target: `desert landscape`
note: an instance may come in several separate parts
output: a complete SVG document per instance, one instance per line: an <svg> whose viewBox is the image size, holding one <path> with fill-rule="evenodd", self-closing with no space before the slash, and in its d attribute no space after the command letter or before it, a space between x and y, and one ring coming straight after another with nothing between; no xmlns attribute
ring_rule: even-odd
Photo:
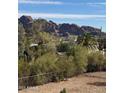
<svg viewBox="0 0 124 93"><path fill-rule="evenodd" d="M102 2L98 0L54 0L20 0L19 3L18 29L18 89L19 93L106 93L106 27L106 23L105 0Z"/></svg>

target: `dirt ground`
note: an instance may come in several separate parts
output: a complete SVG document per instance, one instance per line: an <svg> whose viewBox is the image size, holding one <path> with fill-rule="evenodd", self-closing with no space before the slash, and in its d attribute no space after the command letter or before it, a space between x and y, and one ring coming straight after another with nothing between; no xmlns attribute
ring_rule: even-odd
<svg viewBox="0 0 124 93"><path fill-rule="evenodd" d="M80 75L76 77L71 78L66 81L63 81L55 83L50 83L43 85L35 87L28 88L23 90L19 91L19 93L60 93L60 91L64 88L66 88L67 93L106 93L106 72L96 72L94 73L89 73L82 75Z"/></svg>

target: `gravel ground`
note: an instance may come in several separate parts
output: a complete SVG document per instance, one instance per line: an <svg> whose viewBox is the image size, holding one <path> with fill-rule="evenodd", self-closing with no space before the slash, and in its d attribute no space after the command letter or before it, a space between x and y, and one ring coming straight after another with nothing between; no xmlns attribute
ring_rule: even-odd
<svg viewBox="0 0 124 93"><path fill-rule="evenodd" d="M82 75L80 75L76 77L71 78L66 81L63 81L55 83L50 83L43 85L35 87L28 88L23 90L19 91L19 93L60 93L60 91L64 88L66 88L67 93L106 93L106 72L96 72L94 73L89 73Z"/></svg>

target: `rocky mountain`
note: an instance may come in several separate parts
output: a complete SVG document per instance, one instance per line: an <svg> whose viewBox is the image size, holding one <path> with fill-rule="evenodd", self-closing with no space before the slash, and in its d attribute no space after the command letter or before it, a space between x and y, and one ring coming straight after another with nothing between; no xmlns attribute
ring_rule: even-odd
<svg viewBox="0 0 124 93"><path fill-rule="evenodd" d="M57 24L52 21L48 21L44 19L32 19L32 17L30 16L23 16L18 19L19 21L19 25L20 25L22 24L26 32L30 33L31 35L33 32L34 31L43 31L54 34L54 35L61 36L76 35L80 35L86 33L90 33L95 36L105 36L105 33L100 31L102 30L100 29L89 26L81 26L81 27L75 24L71 24L65 23L61 24Z"/></svg>

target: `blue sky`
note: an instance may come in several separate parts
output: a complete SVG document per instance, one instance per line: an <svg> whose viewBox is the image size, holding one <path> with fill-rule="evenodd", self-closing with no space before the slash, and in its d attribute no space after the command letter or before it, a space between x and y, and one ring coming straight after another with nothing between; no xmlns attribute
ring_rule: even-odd
<svg viewBox="0 0 124 93"><path fill-rule="evenodd" d="M77 24L81 26L83 25L87 25L96 27L101 28L102 26L104 33L106 30L106 1L104 0L19 0L19 8L18 6L19 13L19 17L23 15L29 15L33 17L34 18L44 18L48 20L51 20L57 23L73 23Z"/></svg>

